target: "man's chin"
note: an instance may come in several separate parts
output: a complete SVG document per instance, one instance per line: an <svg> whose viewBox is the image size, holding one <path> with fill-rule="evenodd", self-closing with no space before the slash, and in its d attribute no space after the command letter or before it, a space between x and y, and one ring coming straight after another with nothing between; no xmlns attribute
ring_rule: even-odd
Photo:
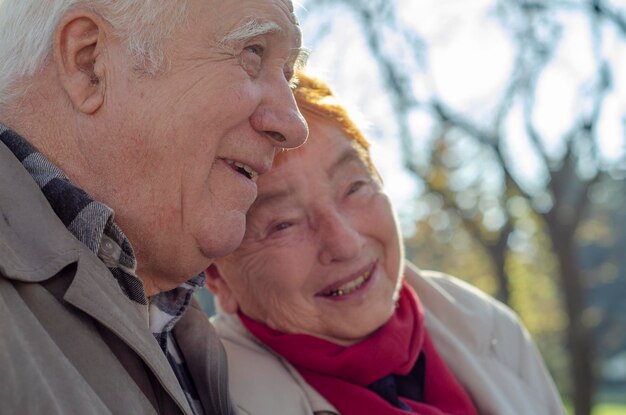
<svg viewBox="0 0 626 415"><path fill-rule="evenodd" d="M213 234L210 238L199 241L199 247L202 254L211 260L229 255L239 247L243 239L245 231L245 222L240 230L235 227L229 231L231 232L226 233L220 238Z"/></svg>

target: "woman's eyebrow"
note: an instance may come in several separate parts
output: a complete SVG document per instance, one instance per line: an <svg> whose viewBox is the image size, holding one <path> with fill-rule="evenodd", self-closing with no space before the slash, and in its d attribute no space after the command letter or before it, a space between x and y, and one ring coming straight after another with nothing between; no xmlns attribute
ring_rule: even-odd
<svg viewBox="0 0 626 415"><path fill-rule="evenodd" d="M250 211L252 211L265 206L279 203L295 194L293 188L287 188L274 191L272 191L261 194L259 194ZM350 147L340 154L338 158L329 166L326 172L328 177L333 177L344 166L352 162L356 161L360 163L362 162L357 151Z"/></svg>
<svg viewBox="0 0 626 415"><path fill-rule="evenodd" d="M277 191L264 193L259 195L258 196L250 210L251 211L258 209L262 207L270 205L277 204L293 195L293 189L290 188L286 189L282 189Z"/></svg>
<svg viewBox="0 0 626 415"><path fill-rule="evenodd" d="M341 168L346 165L355 161L363 163L358 153L354 148L350 147L343 152L337 159L327 170L327 176L330 178L334 177Z"/></svg>

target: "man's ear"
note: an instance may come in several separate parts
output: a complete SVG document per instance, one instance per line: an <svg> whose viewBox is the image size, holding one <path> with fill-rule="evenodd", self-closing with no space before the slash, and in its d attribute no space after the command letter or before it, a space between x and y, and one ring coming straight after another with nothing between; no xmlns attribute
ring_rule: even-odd
<svg viewBox="0 0 626 415"><path fill-rule="evenodd" d="M211 264L205 271L207 288L217 297L221 310L226 313L236 313L239 307L238 302L235 296L225 280L224 279L221 274L218 267L214 264Z"/></svg>
<svg viewBox="0 0 626 415"><path fill-rule="evenodd" d="M87 10L75 9L64 15L59 24L55 33L53 49L54 61L62 87L67 94L75 109L86 114L93 114L104 104L106 80L105 49L105 42L109 41L110 26L106 21L96 14Z"/></svg>

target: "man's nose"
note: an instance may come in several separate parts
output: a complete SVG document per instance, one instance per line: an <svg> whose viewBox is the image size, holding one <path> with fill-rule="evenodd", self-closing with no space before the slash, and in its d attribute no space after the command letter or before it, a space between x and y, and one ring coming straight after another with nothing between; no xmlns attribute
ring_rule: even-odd
<svg viewBox="0 0 626 415"><path fill-rule="evenodd" d="M308 135L308 127L304 118L297 107L296 102L288 82L281 74L281 78L274 82L269 83L264 86L262 101L259 106L250 119L252 127L261 132L271 141L274 146L285 148L292 148L297 147L304 143Z"/></svg>
<svg viewBox="0 0 626 415"><path fill-rule="evenodd" d="M321 246L319 253L319 259L322 264L328 265L333 262L351 259L359 255L364 239L358 230L353 225L350 220L339 213L335 211L326 214L319 224L319 230Z"/></svg>

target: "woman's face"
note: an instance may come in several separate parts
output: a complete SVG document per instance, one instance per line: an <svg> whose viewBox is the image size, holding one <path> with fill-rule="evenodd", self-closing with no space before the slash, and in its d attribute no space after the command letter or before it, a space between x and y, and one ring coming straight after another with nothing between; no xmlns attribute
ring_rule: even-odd
<svg viewBox="0 0 626 415"><path fill-rule="evenodd" d="M362 160L352 142L335 124L317 115L305 114L310 127L310 139L304 146L280 155L272 170L258 178L258 198L247 215L246 232L241 247L230 256L218 262L218 266L234 297L245 314L283 332L309 334L342 344L352 344L366 337L386 322L393 312L398 291L403 252L396 220L389 200L376 177Z"/></svg>

